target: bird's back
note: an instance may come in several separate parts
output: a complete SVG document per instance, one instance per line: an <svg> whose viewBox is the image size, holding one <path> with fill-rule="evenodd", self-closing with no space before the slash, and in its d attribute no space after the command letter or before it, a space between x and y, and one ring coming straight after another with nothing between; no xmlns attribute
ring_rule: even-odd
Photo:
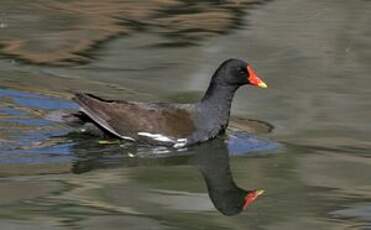
<svg viewBox="0 0 371 230"><path fill-rule="evenodd" d="M159 103L145 103L131 102L119 100L105 100L89 94L76 94L74 100L81 106L81 110L102 128L115 135L124 139L132 139L137 141L143 139L153 139L154 135L159 135L156 137L183 138L189 136L195 129L192 115L192 106L178 106L173 104Z"/></svg>

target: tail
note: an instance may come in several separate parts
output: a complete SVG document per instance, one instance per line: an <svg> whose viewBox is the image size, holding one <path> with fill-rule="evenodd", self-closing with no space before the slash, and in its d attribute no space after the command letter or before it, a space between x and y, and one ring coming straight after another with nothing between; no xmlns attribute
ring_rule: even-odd
<svg viewBox="0 0 371 230"><path fill-rule="evenodd" d="M116 101L114 100L109 100L101 98L92 94L86 93L76 93L73 99L76 103L83 107L85 106L89 107L95 104L103 102L106 103L111 103Z"/></svg>
<svg viewBox="0 0 371 230"><path fill-rule="evenodd" d="M88 120L88 117L84 114L81 112L72 112L74 113L63 111L58 111L53 111L45 115L44 119L54 122L67 124L68 126L75 127L81 126L85 124Z"/></svg>
<svg viewBox="0 0 371 230"><path fill-rule="evenodd" d="M107 113L107 107L111 106L107 103L113 102L114 101L105 100L91 94L79 93L77 93L73 99L76 103L80 105L80 111L105 130L110 133L121 138L122 138L122 135L121 135L110 125L108 121L112 118L111 117L109 113Z"/></svg>
<svg viewBox="0 0 371 230"><path fill-rule="evenodd" d="M76 93L73 99L75 102L81 106L91 104L89 103L91 99L91 97L92 95L84 93Z"/></svg>

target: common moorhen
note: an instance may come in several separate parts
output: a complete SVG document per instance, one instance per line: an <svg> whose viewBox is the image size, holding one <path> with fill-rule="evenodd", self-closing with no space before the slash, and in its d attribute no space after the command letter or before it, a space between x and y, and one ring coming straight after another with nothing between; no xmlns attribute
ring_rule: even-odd
<svg viewBox="0 0 371 230"><path fill-rule="evenodd" d="M74 100L80 105L81 109L80 114L75 114L81 121L85 121L89 120L101 130L112 135L125 140L154 145L160 145L178 148L206 141L215 137L219 134L225 131L228 124L232 100L235 92L240 86L248 84L264 88L268 87L259 77L250 64L238 59L230 59L223 62L216 71L212 77L208 89L200 102L193 104L157 103L146 103L118 100L106 100L90 94L80 93L76 94Z"/></svg>

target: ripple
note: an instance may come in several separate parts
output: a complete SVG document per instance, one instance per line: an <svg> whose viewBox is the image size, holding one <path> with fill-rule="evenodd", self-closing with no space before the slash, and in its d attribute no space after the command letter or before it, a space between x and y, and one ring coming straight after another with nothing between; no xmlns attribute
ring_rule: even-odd
<svg viewBox="0 0 371 230"><path fill-rule="evenodd" d="M2 11L8 13L0 19L0 29L4 29L0 37L0 44L4 47L0 50L5 54L29 63L38 64L61 65L72 65L86 63L94 59L92 51L98 49L104 43L116 38L143 32L158 34L162 36L164 40L171 39L170 43L164 45L168 47L180 47L186 45L196 45L201 41L211 37L229 33L242 26L242 22L245 10L253 9L252 5L266 2L262 0L242 0L235 3L231 1L199 1L182 1L178 0L160 1L121 1L109 0L105 1L91 0L83 0L81 1L38 1L21 4L9 1L2 5Z"/></svg>

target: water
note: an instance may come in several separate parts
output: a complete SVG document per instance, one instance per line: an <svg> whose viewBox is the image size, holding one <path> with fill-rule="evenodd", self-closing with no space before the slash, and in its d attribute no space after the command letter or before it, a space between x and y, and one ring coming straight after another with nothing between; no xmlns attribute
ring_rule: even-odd
<svg viewBox="0 0 371 230"><path fill-rule="evenodd" d="M370 157L371 115L369 78L371 54L370 1L306 1L302 0L264 1L188 1L68 1L2 1L0 9L0 42L1 46L0 67L0 225L2 229L269 229L371 229L371 162ZM85 91L103 96L145 101L169 101L186 102L198 100L207 86L210 76L218 64L229 57L238 57L249 61L271 87L267 91L246 87L239 89L233 104L233 122L227 136L214 142L177 152L125 143L115 144L102 144L99 138L84 137L71 133L71 128L45 118L57 110L76 110L76 105L70 100L72 92ZM228 175L229 167L234 181L240 187L246 189L262 188L266 191L248 210L232 217L223 215L214 205L209 197L205 179L205 171L212 175ZM255 122L253 129L247 118L264 122Z"/></svg>

